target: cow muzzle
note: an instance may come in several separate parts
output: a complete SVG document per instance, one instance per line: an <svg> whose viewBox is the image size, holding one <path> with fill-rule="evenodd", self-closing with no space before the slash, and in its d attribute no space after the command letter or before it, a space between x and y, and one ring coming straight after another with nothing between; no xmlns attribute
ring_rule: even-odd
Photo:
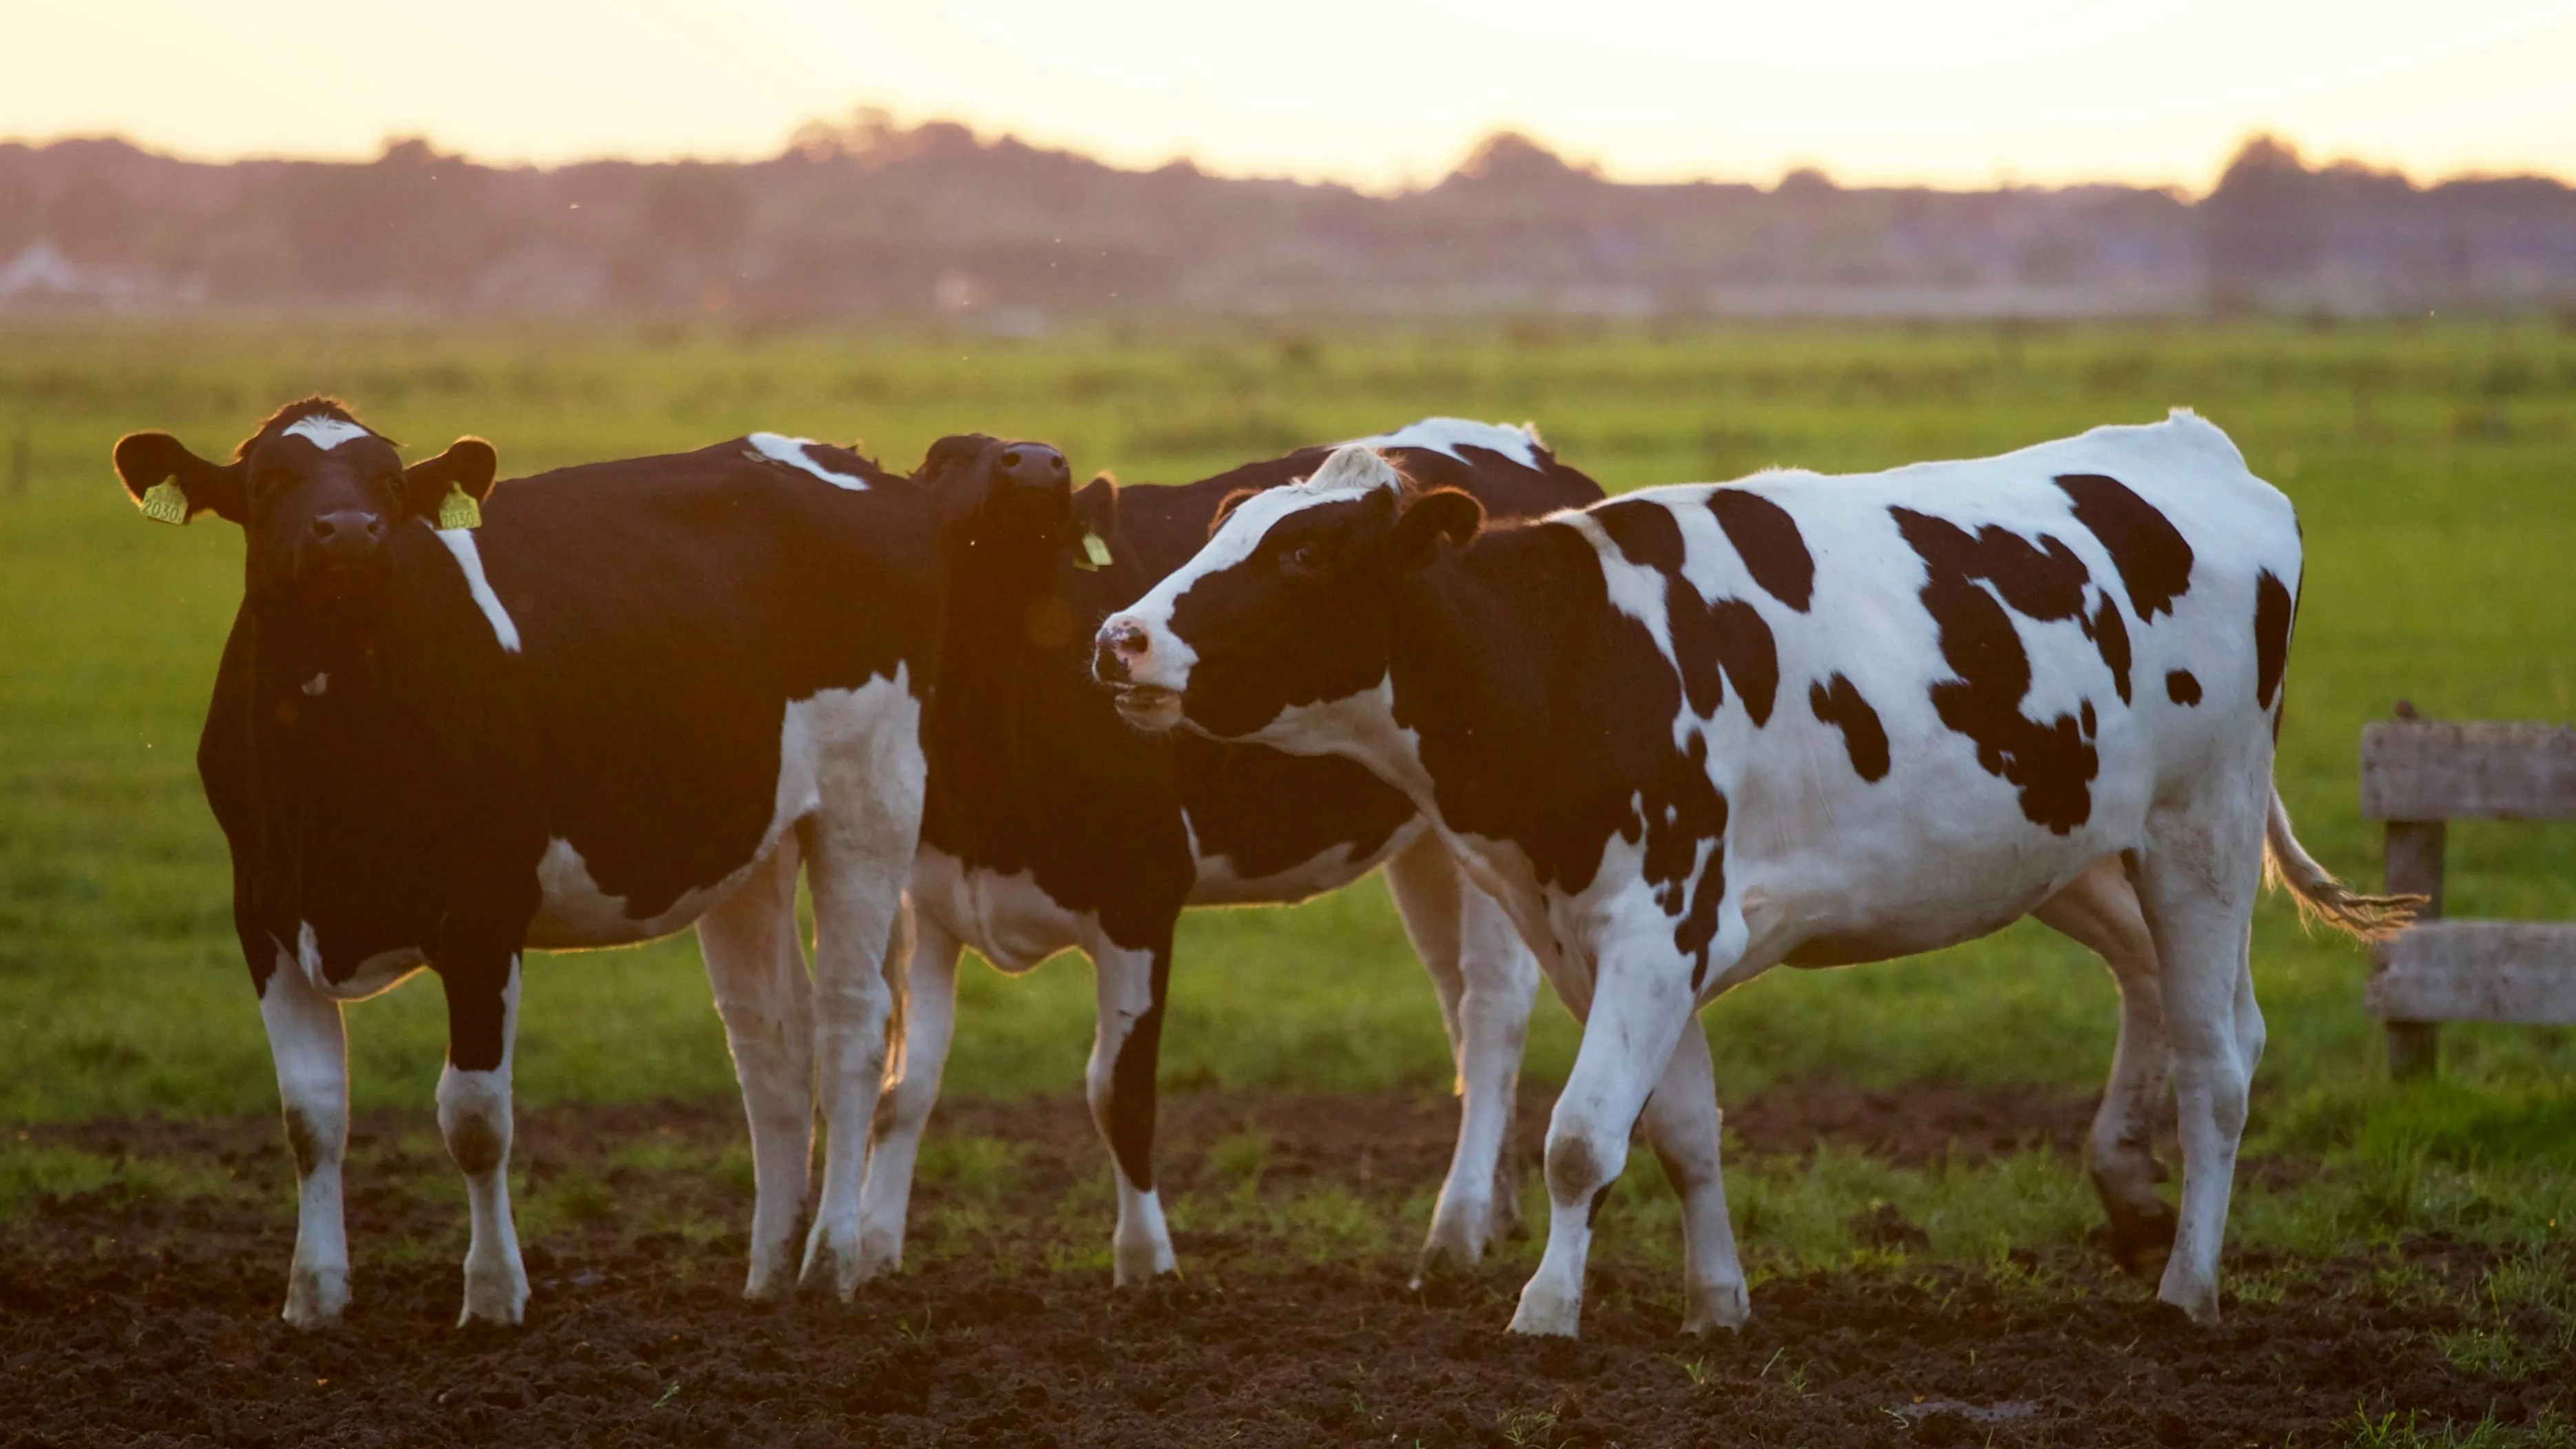
<svg viewBox="0 0 2576 1449"><path fill-rule="evenodd" d="M1022 442L1012 444L1000 454L996 464L1003 480L1014 487L1056 490L1068 489L1070 485L1069 464L1059 451L1043 444Z"/></svg>
<svg viewBox="0 0 2576 1449"><path fill-rule="evenodd" d="M1149 628L1134 617L1122 614L1107 619L1096 638L1092 670L1096 680L1115 689L1115 705L1120 715L1132 725L1152 731L1167 731L1181 723L1185 680L1164 682Z"/></svg>
<svg viewBox="0 0 2576 1449"><path fill-rule="evenodd" d="M311 519L303 543L303 559L309 569L334 573L343 572L368 564L381 552L389 529L382 517L372 511L352 509L319 514Z"/></svg>

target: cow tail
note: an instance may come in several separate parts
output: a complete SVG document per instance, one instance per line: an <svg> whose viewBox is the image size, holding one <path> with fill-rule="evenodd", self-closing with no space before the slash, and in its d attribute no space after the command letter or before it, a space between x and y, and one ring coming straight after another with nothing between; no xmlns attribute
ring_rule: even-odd
<svg viewBox="0 0 2576 1449"><path fill-rule="evenodd" d="M2403 930L2429 902L2428 896L2406 894L2374 895L2355 892L2307 854L2293 832L2291 822L2276 786L2270 794L2265 840L2265 884L2287 888L2304 918L2318 920L2362 940L2379 940Z"/></svg>
<svg viewBox="0 0 2576 1449"><path fill-rule="evenodd" d="M881 968L890 993L890 1005L885 1027L884 1067L881 1078L881 1092L890 1091L903 1077L906 1061L909 972L915 933L913 904L907 891L899 901Z"/></svg>

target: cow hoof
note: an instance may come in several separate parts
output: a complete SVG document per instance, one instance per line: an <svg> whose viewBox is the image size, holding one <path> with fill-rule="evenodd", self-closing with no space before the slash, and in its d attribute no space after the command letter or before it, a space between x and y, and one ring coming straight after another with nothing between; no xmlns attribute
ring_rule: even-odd
<svg viewBox="0 0 2576 1449"><path fill-rule="evenodd" d="M1144 1286L1160 1276L1176 1273L1177 1265L1173 1251L1167 1243L1148 1242L1136 1244L1118 1244L1114 1251L1114 1285L1121 1289Z"/></svg>
<svg viewBox="0 0 2576 1449"><path fill-rule="evenodd" d="M349 1295L346 1272L325 1272L300 1268L291 1272L287 1300L281 1314L283 1321L300 1330L315 1331L336 1327L347 1304Z"/></svg>
<svg viewBox="0 0 2576 1449"><path fill-rule="evenodd" d="M522 1323L529 1293L523 1272L513 1271L505 1273L495 1271L487 1274L468 1273L464 1302L456 1325L461 1328L478 1321L502 1327L515 1327Z"/></svg>
<svg viewBox="0 0 2576 1449"><path fill-rule="evenodd" d="M1559 1294L1534 1282L1523 1291L1508 1331L1515 1334L1572 1338L1578 1336L1581 1306L1579 1298Z"/></svg>
<svg viewBox="0 0 2576 1449"><path fill-rule="evenodd" d="M901 1272L903 1260L904 1241L902 1233L876 1229L862 1231L858 1252L859 1276L863 1283L893 1276Z"/></svg>
<svg viewBox="0 0 2576 1449"><path fill-rule="evenodd" d="M2215 1285L2192 1285L2176 1284L2170 1269L2158 1295L2162 1302L2180 1311L2196 1325L2203 1328L2216 1327L2220 1317Z"/></svg>
<svg viewBox="0 0 2576 1449"><path fill-rule="evenodd" d="M1444 1267L1471 1269L1481 1261L1490 1229L1480 1231L1477 1225L1491 1218L1481 1204L1452 1213L1437 1214L1422 1251L1416 1285L1431 1272Z"/></svg>
<svg viewBox="0 0 2576 1449"><path fill-rule="evenodd" d="M809 1241L799 1278L799 1286L805 1292L815 1294L828 1293L843 1304L852 1301L863 1278L861 1261L853 1231L826 1232L819 1224Z"/></svg>
<svg viewBox="0 0 2576 1449"><path fill-rule="evenodd" d="M1718 1329L1733 1331L1741 1328L1750 1316L1749 1294L1741 1282L1732 1283L1700 1285L1688 1290L1683 1332L1689 1335L1703 1335Z"/></svg>

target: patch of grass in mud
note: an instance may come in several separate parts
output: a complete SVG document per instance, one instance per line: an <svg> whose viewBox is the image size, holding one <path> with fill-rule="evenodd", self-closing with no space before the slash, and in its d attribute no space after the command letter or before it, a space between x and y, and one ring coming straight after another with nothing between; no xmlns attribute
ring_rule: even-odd
<svg viewBox="0 0 2576 1449"><path fill-rule="evenodd" d="M2576 1422L2552 1410L2528 1424L2509 1424L2490 1415L2465 1426L2454 1420L2429 1418L2418 1413L2389 1411L2375 1415L2361 1409L2354 1414L2346 1449L2576 1449Z"/></svg>

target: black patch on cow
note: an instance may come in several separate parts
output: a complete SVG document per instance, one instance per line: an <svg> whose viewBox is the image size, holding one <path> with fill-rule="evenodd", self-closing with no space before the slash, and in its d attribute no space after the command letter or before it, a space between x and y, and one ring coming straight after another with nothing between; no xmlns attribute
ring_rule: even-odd
<svg viewBox="0 0 2576 1449"><path fill-rule="evenodd" d="M2070 497L2076 519L2099 539L2110 554L2134 609L2142 623L2151 623L2158 612L2171 613L2174 600L2188 591L2195 554L2187 541L2164 514L2118 481L2099 474L2069 474L2056 477L2056 485Z"/></svg>
<svg viewBox="0 0 2576 1449"><path fill-rule="evenodd" d="M1906 540L1927 566L1927 581L1919 596L1939 627L1942 652L1955 677L1932 685L1930 699L1945 725L1973 741L1981 767L2018 787L2024 816L2062 836L2090 817L2089 784L2098 771L2099 757L2072 715L2036 722L2020 713L2031 684L2031 667L2006 607L2039 621L2081 619L2089 575L2080 559L2057 538L2043 534L2037 545L2001 527L1987 524L1972 535L1956 524L1897 505L1889 510Z"/></svg>
<svg viewBox="0 0 2576 1449"><path fill-rule="evenodd" d="M2115 600L2105 591L2098 609L2086 626L2105 665L2112 673L2117 691L2124 705L2132 702L2131 677L2132 657L2128 632Z"/></svg>
<svg viewBox="0 0 2576 1449"><path fill-rule="evenodd" d="M2176 704L2188 707L2195 706L2202 700L2202 688L2196 677L2190 671L2177 669L2167 674L2165 683L2170 700Z"/></svg>
<svg viewBox="0 0 2576 1449"><path fill-rule="evenodd" d="M1104 1129L1124 1177L1141 1192L1154 1187L1153 1154L1157 1114L1156 1080L1159 1058L1159 1044L1167 996L1171 949L1167 940L1156 948L1150 970L1149 1006L1133 1023L1114 1060Z"/></svg>
<svg viewBox="0 0 2576 1449"><path fill-rule="evenodd" d="M1687 551L1678 521L1668 507L1648 499L1610 501L1589 511L1630 563L1677 577L1683 568Z"/></svg>
<svg viewBox="0 0 2576 1449"><path fill-rule="evenodd" d="M2098 718L2096 708L2089 698L2081 701L2080 714L2081 732L2087 740L2094 738L2098 732Z"/></svg>
<svg viewBox="0 0 2576 1449"><path fill-rule="evenodd" d="M2293 598L2287 587L2269 570L2258 572L2253 629L2257 660L2256 700L2260 708L2270 709L2284 672L2292 622Z"/></svg>
<svg viewBox="0 0 2576 1449"><path fill-rule="evenodd" d="M1758 585L1794 609L1805 613L1811 606L1814 578L1814 560L1789 512L1768 497L1742 488L1722 487L1711 491L1707 505Z"/></svg>
<svg viewBox="0 0 2576 1449"><path fill-rule="evenodd" d="M1837 672L1829 680L1810 684L1810 702L1815 718L1840 730L1852 768L1866 782L1875 782L1888 775L1891 765L1889 741L1879 716L1848 678Z"/></svg>

